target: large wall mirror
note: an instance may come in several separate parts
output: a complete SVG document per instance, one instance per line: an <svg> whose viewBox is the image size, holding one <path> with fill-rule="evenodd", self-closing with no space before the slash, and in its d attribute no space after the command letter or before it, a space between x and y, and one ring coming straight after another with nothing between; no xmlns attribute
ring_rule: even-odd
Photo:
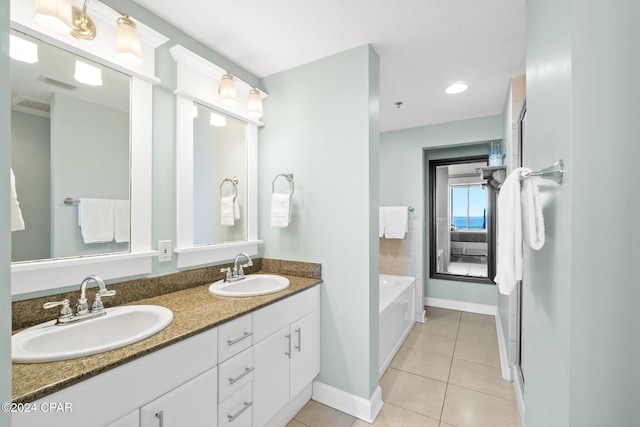
<svg viewBox="0 0 640 427"><path fill-rule="evenodd" d="M97 274L106 280L146 274L152 271L152 260L159 252L152 249L151 230L153 86L161 81L155 75L155 49L169 40L137 19L136 24L141 41L142 61L131 63L115 58L115 26L120 14L101 2L90 3L97 32L95 40L79 40L70 35L52 32L34 22L33 2L11 0L12 160L17 198L24 218L24 230L12 231L11 289L15 299L29 298L34 292L43 293L56 292L65 287L75 287L87 274ZM88 221L91 202L106 202L108 217L99 223L114 233L97 237L80 226L96 222ZM78 202L81 198L85 202L80 220ZM14 49L21 44L31 57ZM114 222L117 201L118 225Z"/></svg>
<svg viewBox="0 0 640 427"><path fill-rule="evenodd" d="M247 123L198 103L194 103L193 136L194 232L194 246L247 241Z"/></svg>
<svg viewBox="0 0 640 427"><path fill-rule="evenodd" d="M252 117L248 111L248 95L253 88L238 78L234 78L237 95L235 106L222 103L218 95L218 88L223 77L227 71L177 44L169 50L177 64L176 114L176 156L177 244L175 248L178 268L210 264L231 259L241 251L253 255L258 254L257 222L257 153L258 127L264 126L260 118ZM266 93L260 92L262 98L266 97Z"/></svg>
<svg viewBox="0 0 640 427"><path fill-rule="evenodd" d="M429 181L430 273L431 278L487 283L491 284L495 273L495 195L493 190L485 185L485 181L481 177L480 168L487 166L487 155L433 160L429 160Z"/></svg>
<svg viewBox="0 0 640 427"><path fill-rule="evenodd" d="M11 119L12 141L12 169L15 175L15 188L24 223L24 229L12 232L12 262L22 262L122 252L129 252L130 222L130 76L69 52L17 31L11 31L12 60L11 65L12 106ZM112 215L103 215L111 205ZM29 50L33 56L25 56ZM120 229L115 233L116 224Z"/></svg>

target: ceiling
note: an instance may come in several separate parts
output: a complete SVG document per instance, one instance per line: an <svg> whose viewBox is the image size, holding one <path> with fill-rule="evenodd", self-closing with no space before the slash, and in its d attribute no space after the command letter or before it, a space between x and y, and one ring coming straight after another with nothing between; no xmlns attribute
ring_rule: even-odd
<svg viewBox="0 0 640 427"><path fill-rule="evenodd" d="M202 0L135 0L136 2L260 78L369 43L380 56L380 129L386 131L498 114L502 112L510 79L525 72L525 0L242 0L238 1ZM470 87L465 93L447 96L443 90L455 81L466 81ZM395 102L402 102L401 108L396 108Z"/></svg>

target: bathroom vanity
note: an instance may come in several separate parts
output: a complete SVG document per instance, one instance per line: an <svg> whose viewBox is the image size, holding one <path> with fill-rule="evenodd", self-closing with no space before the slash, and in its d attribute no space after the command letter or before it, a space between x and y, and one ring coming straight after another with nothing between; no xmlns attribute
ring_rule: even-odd
<svg viewBox="0 0 640 427"><path fill-rule="evenodd" d="M288 289L274 294L245 298L228 298L211 295L204 285L141 300L134 303L160 305L171 309L174 314L173 322L160 333L132 345L100 354L57 362L13 365L13 403L21 409L13 414L13 426L63 425L67 426L102 425L123 427L144 426L274 426L286 424L310 398L312 381L319 372L319 356L320 352L319 279L291 276L285 276L292 282Z"/></svg>

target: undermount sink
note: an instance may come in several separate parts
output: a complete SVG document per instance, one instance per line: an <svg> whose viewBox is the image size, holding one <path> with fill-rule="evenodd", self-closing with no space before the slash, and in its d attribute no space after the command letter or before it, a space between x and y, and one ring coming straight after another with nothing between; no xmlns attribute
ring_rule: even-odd
<svg viewBox="0 0 640 427"><path fill-rule="evenodd" d="M226 282L222 280L215 282L209 286L209 292L215 295L231 297L240 297L264 295L281 291L287 289L291 282L286 278L278 275L262 274L253 274L244 277L244 278L236 281Z"/></svg>
<svg viewBox="0 0 640 427"><path fill-rule="evenodd" d="M109 308L105 309L106 315L72 324L57 327L54 320L31 327L19 332L12 336L12 361L18 363L38 363L70 359L99 353L122 347L142 340L160 331L169 325L173 318L173 313L168 308L152 305L136 305Z"/></svg>

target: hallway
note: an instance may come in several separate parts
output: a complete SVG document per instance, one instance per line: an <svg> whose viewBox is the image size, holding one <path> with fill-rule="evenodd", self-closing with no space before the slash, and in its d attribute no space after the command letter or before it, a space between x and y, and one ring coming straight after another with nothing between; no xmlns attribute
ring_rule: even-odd
<svg viewBox="0 0 640 427"><path fill-rule="evenodd" d="M513 385L501 378L495 317L437 308L426 307L428 321L424 324L416 324L381 380L382 396L385 404L373 425L377 427L418 427L519 427L520 423ZM286 427L363 427L369 424L311 400Z"/></svg>

